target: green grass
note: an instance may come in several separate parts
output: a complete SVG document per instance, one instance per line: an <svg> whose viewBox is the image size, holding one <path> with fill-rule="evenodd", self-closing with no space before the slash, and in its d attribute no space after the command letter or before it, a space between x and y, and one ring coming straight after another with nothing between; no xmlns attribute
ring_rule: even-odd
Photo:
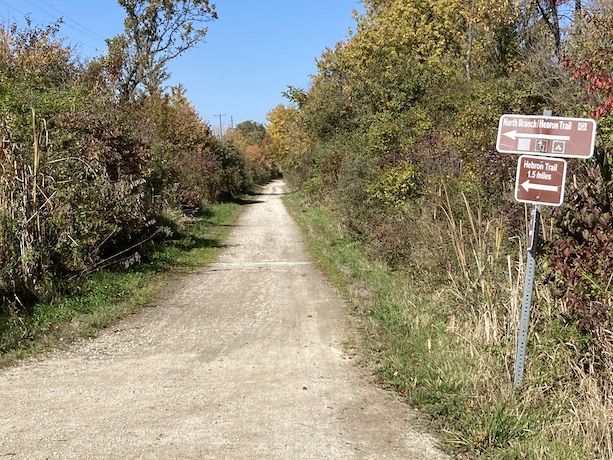
<svg viewBox="0 0 613 460"><path fill-rule="evenodd" d="M453 326L463 320L457 304L444 295L440 276L428 274L427 270L393 271L365 256L367 252L357 240L344 231L331 212L324 207L305 206L298 195L294 194L285 200L288 208L303 230L310 251L329 278L338 286L352 308L364 333L363 362L373 367L379 381L405 398L406 402L419 409L430 418L434 431L440 433L445 447L461 458L514 459L585 459L591 457L567 439L557 439L547 427L560 422L560 415L568 407L558 405L559 401L529 394L514 395L512 391L512 377L505 359L513 353L512 343L484 344L463 335L462 328ZM525 377L528 382L536 377Z"/></svg>
<svg viewBox="0 0 613 460"><path fill-rule="evenodd" d="M138 311L152 301L163 288L176 277L212 262L217 255L241 210L241 206L235 202L214 205L204 214L182 222L180 230L170 239L146 249L146 263L134 265L128 269L107 269L94 273L86 278L69 283L71 294L48 303L36 305L31 315L13 315L0 319L0 366L10 365L23 358L45 351L63 346L80 337L94 336L97 332Z"/></svg>

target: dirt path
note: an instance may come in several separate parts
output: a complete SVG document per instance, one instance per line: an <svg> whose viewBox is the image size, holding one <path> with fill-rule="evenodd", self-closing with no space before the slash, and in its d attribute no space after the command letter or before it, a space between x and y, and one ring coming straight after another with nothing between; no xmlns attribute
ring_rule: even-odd
<svg viewBox="0 0 613 460"><path fill-rule="evenodd" d="M0 458L23 459L318 459L444 459L431 438L419 431L414 412L371 383L343 350L349 328L346 308L331 285L326 282L308 259L301 234L280 201L285 185L280 180L267 186L259 202L249 206L228 241L228 246L216 263L189 276L157 300L157 305L127 320L93 340L81 342L66 352L59 352L0 371Z"/></svg>

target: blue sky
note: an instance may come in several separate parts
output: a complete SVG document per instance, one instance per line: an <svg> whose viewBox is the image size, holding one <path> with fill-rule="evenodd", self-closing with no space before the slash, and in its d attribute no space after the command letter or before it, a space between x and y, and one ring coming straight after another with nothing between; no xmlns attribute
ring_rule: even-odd
<svg viewBox="0 0 613 460"><path fill-rule="evenodd" d="M279 103L288 103L281 94L289 85L306 88L310 83L309 75L316 73L315 59L319 57L326 47L333 47L338 41L346 38L355 25L352 15L354 9L362 10L360 0L212 0L216 4L219 20L210 23L205 43L187 52L168 66L172 76L168 84L183 83L187 90L187 95L203 119L209 122L214 129L219 130L219 114L223 114L222 123L224 128L249 120L265 123L267 113ZM63 16L61 34L85 56L96 56L106 51L104 39L122 33L124 12L115 0L0 0L0 18L4 23L16 21L22 25L24 14L29 14L35 24L47 24Z"/></svg>

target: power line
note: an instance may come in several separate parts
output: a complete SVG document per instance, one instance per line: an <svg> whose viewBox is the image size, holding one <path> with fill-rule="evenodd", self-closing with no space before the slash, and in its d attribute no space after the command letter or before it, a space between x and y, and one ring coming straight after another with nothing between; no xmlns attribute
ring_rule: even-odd
<svg viewBox="0 0 613 460"><path fill-rule="evenodd" d="M71 19L55 8L42 0L42 4L43 3L59 13L60 14L59 18L57 15L51 13L38 5L34 3L30 0L25 0L25 1L56 21L65 19L69 20L77 25L81 30L78 29L65 22L64 21L64 25L79 33L95 40L99 39L104 41L104 39L76 21ZM96 47L70 37L67 37L84 45L89 46L96 49Z"/></svg>
<svg viewBox="0 0 613 460"><path fill-rule="evenodd" d="M7 6L11 9L15 10L16 12L25 16L28 14L17 9L12 5L2 0L0 0L0 4L1 3Z"/></svg>
<svg viewBox="0 0 613 460"><path fill-rule="evenodd" d="M105 41L105 39L77 21L66 16L59 10L43 0L40 1L60 14L61 16L52 13L29 0L24 0L28 3L55 21L62 20L63 26L67 27L91 39ZM63 36L76 44L90 48L94 50L99 51L101 47L93 45L77 39L67 34L62 33ZM3 0L0 0L0 3L6 5L11 9L27 18L30 13L26 13L16 8L11 4ZM64 18L71 21L81 29L79 29L64 21Z"/></svg>
<svg viewBox="0 0 613 460"><path fill-rule="evenodd" d="M83 30L80 32L89 37L95 39L105 40L105 38L100 36L96 32L92 30L75 20L71 18L61 11L52 5L48 3L44 0L39 0L39 1L53 10L60 14L62 18L67 20L73 23ZM27 2L32 4L31 0L26 0Z"/></svg>
<svg viewBox="0 0 613 460"><path fill-rule="evenodd" d="M213 116L218 117L219 117L220 137L224 136L223 135L223 132L222 117L226 116L226 114L218 114Z"/></svg>

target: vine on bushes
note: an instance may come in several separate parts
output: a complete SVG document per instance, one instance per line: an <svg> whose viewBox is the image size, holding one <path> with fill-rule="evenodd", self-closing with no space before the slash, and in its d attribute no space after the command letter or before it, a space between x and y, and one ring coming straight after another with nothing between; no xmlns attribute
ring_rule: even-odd
<svg viewBox="0 0 613 460"><path fill-rule="evenodd" d="M613 208L609 192L610 184L605 184L598 168L593 165L588 165L583 168L583 187L571 187L565 199L565 205L555 210L553 214L557 221L559 234L547 246L548 262L554 273L553 277L563 299L567 304L570 314L578 320L581 328L586 331L594 331L602 327L610 327L610 305L604 300L608 297L607 292L611 286L613 261Z"/></svg>
<svg viewBox="0 0 613 460"><path fill-rule="evenodd" d="M584 29L586 36L593 38L592 47L596 45L598 51L591 52L583 47L563 60L564 66L571 71L571 78L583 84L583 106L588 115L598 120L599 140L593 159L581 166L567 192L564 205L552 211L557 223L557 235L547 246L549 271L571 316L577 320L580 328L587 332L595 333L599 330L612 328L612 306L609 301L613 280L613 201L613 159L612 154L613 142L610 135L613 127L613 80L609 63L613 50L610 45L611 30L601 28L603 21L609 24L613 16L604 14L601 18L592 18L586 22L586 26L597 26ZM603 40L603 46L597 46Z"/></svg>

